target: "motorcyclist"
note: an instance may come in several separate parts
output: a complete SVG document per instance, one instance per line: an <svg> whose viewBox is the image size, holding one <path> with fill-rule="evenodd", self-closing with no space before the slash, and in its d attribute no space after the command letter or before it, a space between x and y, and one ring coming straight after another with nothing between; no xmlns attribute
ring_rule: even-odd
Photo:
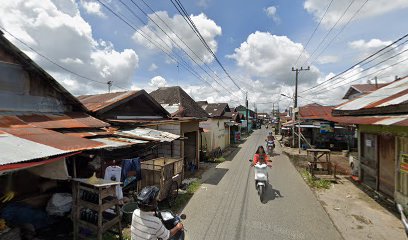
<svg viewBox="0 0 408 240"><path fill-rule="evenodd" d="M256 165L258 163L263 163L268 165L268 167L271 167L268 156L265 152L264 148L263 146L259 146L254 157L254 159L252 163L252 166Z"/></svg>
<svg viewBox="0 0 408 240"><path fill-rule="evenodd" d="M157 206L157 197L159 192L159 188L155 186L149 186L142 189L137 196L137 201L139 209L136 209L133 213L132 217L131 232L131 240L144 239L161 239L165 240L175 235L178 231L183 229L183 225L179 223L171 230L166 229L161 220L157 216L156 212Z"/></svg>

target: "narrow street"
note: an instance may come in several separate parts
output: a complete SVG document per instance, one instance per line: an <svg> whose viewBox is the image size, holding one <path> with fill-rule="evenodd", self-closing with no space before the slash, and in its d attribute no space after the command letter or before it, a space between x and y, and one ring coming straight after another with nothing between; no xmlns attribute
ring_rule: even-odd
<svg viewBox="0 0 408 240"><path fill-rule="evenodd" d="M187 217L185 224L187 231L187 239L195 240L204 239L305 239L342 239L329 217L287 157L281 153L279 145L273 158L273 167L269 172L269 179L270 185L267 192L267 203L261 204L255 188L253 170L249 166L248 159L252 158L257 146L263 145L268 131L264 129L254 132L240 148L241 148L232 161L226 161L210 171L203 179L203 184L201 188L192 198L184 210Z"/></svg>

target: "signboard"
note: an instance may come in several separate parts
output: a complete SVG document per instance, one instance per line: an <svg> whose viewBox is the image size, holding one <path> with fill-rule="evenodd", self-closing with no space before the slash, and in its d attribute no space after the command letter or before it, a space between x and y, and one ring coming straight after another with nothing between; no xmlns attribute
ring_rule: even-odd
<svg viewBox="0 0 408 240"><path fill-rule="evenodd" d="M334 123L321 123L320 126L320 133L324 134L327 133L333 133L334 131Z"/></svg>
<svg viewBox="0 0 408 240"><path fill-rule="evenodd" d="M408 173L408 155L407 153L405 154L401 154L400 169L400 171L404 173Z"/></svg>
<svg viewBox="0 0 408 240"><path fill-rule="evenodd" d="M246 128L247 126L247 120L243 120L241 121L242 127Z"/></svg>

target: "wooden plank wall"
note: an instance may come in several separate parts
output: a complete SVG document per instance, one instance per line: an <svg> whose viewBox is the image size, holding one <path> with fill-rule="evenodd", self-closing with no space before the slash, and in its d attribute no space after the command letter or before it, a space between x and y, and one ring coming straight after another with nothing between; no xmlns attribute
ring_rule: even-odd
<svg viewBox="0 0 408 240"><path fill-rule="evenodd" d="M160 144L158 151L159 157L173 157L178 158L182 157L181 152L181 142L180 140L176 140L171 143L164 143ZM164 131L175 134L180 135L181 130L180 129L180 124L166 124L162 125L159 125L157 129L157 130ZM171 155L171 146L173 143L173 155Z"/></svg>

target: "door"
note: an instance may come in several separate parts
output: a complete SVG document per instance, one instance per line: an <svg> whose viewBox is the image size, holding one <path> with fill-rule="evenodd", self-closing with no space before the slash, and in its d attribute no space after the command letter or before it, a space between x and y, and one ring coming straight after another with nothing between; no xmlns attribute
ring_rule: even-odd
<svg viewBox="0 0 408 240"><path fill-rule="evenodd" d="M379 154L378 152L379 160L379 190L384 193L393 198L395 187L395 136L389 136L379 135Z"/></svg>
<svg viewBox="0 0 408 240"><path fill-rule="evenodd" d="M184 133L184 137L188 138L184 141L184 154L186 167L191 167L192 164L195 165L197 164L197 139L197 133L196 131L194 132L190 132Z"/></svg>

